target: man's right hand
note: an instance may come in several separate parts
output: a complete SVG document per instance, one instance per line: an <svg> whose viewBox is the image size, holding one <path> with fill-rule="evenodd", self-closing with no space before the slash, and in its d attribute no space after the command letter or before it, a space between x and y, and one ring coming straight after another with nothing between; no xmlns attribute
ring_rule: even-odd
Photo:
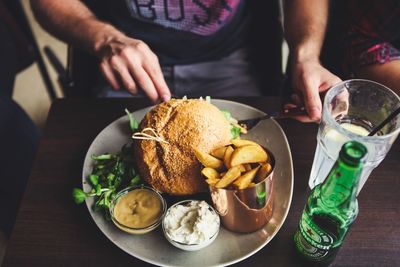
<svg viewBox="0 0 400 267"><path fill-rule="evenodd" d="M61 1L47 0L31 0L31 5L36 17L43 27L62 40L95 54L100 60L100 69L106 79L115 90L120 89L123 85L131 94L137 94L138 90L142 90L153 102L169 100L171 94L164 79L157 57L144 42L130 38L111 25L97 19L95 15L81 0L65 0Z"/></svg>
<svg viewBox="0 0 400 267"><path fill-rule="evenodd" d="M132 94L135 95L142 89L152 102L163 101L168 101L171 97L170 91L164 79L159 62L157 57L146 44L142 41L124 36L108 39L97 44L95 48L96 53L100 60L100 70L113 89L119 90L122 86Z"/></svg>

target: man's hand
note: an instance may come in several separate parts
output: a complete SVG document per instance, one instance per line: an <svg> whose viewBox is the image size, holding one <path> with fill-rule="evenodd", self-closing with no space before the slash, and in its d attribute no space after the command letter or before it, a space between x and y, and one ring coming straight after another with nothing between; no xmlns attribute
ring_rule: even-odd
<svg viewBox="0 0 400 267"><path fill-rule="evenodd" d="M80 0L65 0L61 1L47 0L31 0L31 5L37 19L45 29L59 38L74 46L79 47L89 52L97 55L100 60L100 68L103 74L112 87L117 90L123 85L131 94L136 94L139 89L143 90L150 99L154 102L161 100L165 101L170 99L170 92L163 77L157 57L144 42L134 39L128 37L123 33L111 25L96 18L95 14Z"/></svg>
<svg viewBox="0 0 400 267"><path fill-rule="evenodd" d="M120 36L117 38L113 38L97 45L96 49L96 53L100 59L100 70L113 89L117 90L121 89L121 85L132 94L135 95L142 89L152 102L163 101L168 101L172 95L164 79L159 62L157 57L144 42L124 36Z"/></svg>
<svg viewBox="0 0 400 267"><path fill-rule="evenodd" d="M295 91L292 97L293 104L288 104L284 107L288 109L298 106L305 105L308 115L309 116L300 116L296 117L299 121L306 122L317 122L321 119L322 105L320 94L322 94L332 86L341 81L338 77L333 74L323 67L318 60L308 60L303 62L294 62L292 66L293 73L292 84L294 91Z"/></svg>
<svg viewBox="0 0 400 267"><path fill-rule="evenodd" d="M284 0L285 20L285 36L288 42L293 60L292 65L292 83L295 93L292 98L295 105L290 104L285 107L289 108L296 105L301 105L304 103L309 116L296 117L301 121L319 121L321 117L322 105L320 95L333 85L341 81L338 77L331 73L322 66L319 61L320 53L324 39L327 22L329 15L329 0Z"/></svg>

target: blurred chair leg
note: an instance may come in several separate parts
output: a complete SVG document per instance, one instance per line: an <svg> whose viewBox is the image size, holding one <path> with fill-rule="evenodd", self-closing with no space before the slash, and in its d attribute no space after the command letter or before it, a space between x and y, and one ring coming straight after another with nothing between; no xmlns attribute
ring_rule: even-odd
<svg viewBox="0 0 400 267"><path fill-rule="evenodd" d="M39 69L40 72L46 87L48 93L51 100L52 101L57 97L56 94L55 89L52 83L49 75L45 65L42 57L39 50L38 51L37 43L35 46L35 50L37 50L37 62Z"/></svg>
<svg viewBox="0 0 400 267"><path fill-rule="evenodd" d="M70 89L73 85L73 82L69 77L66 69L62 64L60 60L49 46L45 46L44 48L44 52L47 56L48 60L58 75L58 81L60 86L62 90L63 95L66 96Z"/></svg>
<svg viewBox="0 0 400 267"><path fill-rule="evenodd" d="M28 21L26 14L20 1L22 0L13 1L10 5L10 9L15 13L15 18L22 30L25 34L29 40L31 44L34 51L36 63L38 64L39 71L41 75L45 85L47 92L49 96L52 101L57 97L55 89L45 65L45 64L35 37Z"/></svg>

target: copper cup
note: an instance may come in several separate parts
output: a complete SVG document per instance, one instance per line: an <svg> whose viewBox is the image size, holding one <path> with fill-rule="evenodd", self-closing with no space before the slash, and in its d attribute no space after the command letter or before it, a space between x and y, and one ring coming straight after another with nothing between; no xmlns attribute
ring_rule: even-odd
<svg viewBox="0 0 400 267"><path fill-rule="evenodd" d="M275 161L272 154L268 151L269 157L269 163L272 167L272 171L264 180L260 181L254 186L241 190L235 189L219 189L213 186L209 186L212 201L215 209L219 214L224 227L234 232L244 233L248 233L256 231L266 225L273 215L273 174L275 165Z"/></svg>

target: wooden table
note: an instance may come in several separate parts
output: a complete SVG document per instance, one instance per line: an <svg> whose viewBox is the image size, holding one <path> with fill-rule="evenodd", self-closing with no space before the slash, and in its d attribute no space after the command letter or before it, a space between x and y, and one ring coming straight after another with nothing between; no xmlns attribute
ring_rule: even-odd
<svg viewBox="0 0 400 267"><path fill-rule="evenodd" d="M67 99L55 101L51 109L34 167L21 206L15 228L7 249L3 266L141 266L147 264L123 252L103 235L89 215L85 205L77 206L71 199L71 188L80 185L83 161L86 152L96 135L111 122L124 114L123 109L137 110L150 104L146 101L134 99L106 99L78 100ZM396 143L384 161L373 173L359 196L359 214L334 262L333 266L400 266L400 178L400 143ZM283 226L276 236L267 246L251 257L236 265L242 266L298 266L293 247L293 235L296 230L302 210L309 193L307 184L316 144L317 124L304 124L291 120L286 120L280 122L288 138L291 148L294 162L295 184L292 204L287 218ZM267 112L278 109L279 99L269 98L242 98L234 100L252 105Z"/></svg>

